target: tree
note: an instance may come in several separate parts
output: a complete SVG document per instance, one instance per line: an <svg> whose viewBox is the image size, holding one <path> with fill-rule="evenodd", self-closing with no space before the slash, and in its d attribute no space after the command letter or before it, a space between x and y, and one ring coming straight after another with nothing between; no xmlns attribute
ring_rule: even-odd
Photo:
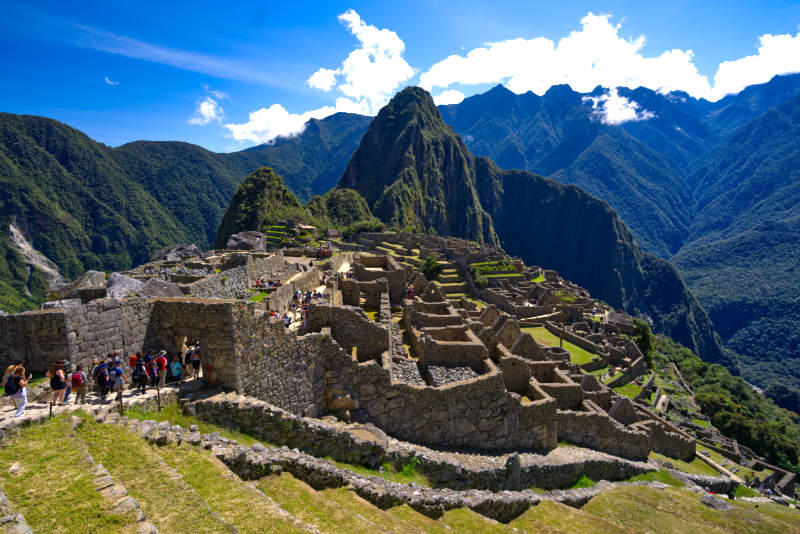
<svg viewBox="0 0 800 534"><path fill-rule="evenodd" d="M575 299L573 295L569 294L564 291L558 291L556 294L559 299L560 316L561 328L559 332L559 344L560 348L563 348L563 333L565 329L565 322L564 313L567 304L574 303Z"/></svg>
<svg viewBox="0 0 800 534"><path fill-rule="evenodd" d="M650 325L645 320L638 318L634 318L634 326L636 327L637 331L634 338L635 343L643 355L648 367L652 367L653 353L653 335Z"/></svg>

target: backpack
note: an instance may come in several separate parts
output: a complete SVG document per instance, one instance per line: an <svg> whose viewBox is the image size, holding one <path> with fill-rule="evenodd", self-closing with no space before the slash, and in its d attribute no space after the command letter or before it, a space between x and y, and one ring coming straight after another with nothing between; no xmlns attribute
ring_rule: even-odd
<svg viewBox="0 0 800 534"><path fill-rule="evenodd" d="M6 383L4 387L4 395L9 396L16 394L20 389L19 385L19 381L15 379L14 375L8 376L8 378Z"/></svg>
<svg viewBox="0 0 800 534"><path fill-rule="evenodd" d="M82 386L85 384L85 380L84 376L82 372L76 371L71 376L71 382L72 388L77 388Z"/></svg>
<svg viewBox="0 0 800 534"><path fill-rule="evenodd" d="M143 365L141 365L141 366L137 364L132 374L133 378L137 380L140 380L147 375L146 371Z"/></svg>

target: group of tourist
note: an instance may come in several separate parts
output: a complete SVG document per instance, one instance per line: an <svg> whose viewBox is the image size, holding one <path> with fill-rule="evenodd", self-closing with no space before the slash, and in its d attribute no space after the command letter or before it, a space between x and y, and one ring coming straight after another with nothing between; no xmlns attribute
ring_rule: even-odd
<svg viewBox="0 0 800 534"><path fill-rule="evenodd" d="M126 383L130 383L130 388L143 393L148 385L154 387L173 382L181 383L190 376L195 379L200 378L201 360L199 342L187 350L183 358L179 354L172 355L163 349L157 353L150 349L144 356L141 352L130 355L126 372L118 350L102 358L94 358L90 367L86 372L81 364L76 365L73 372L67 373L64 360L56 360L44 375L49 381L53 405L63 406L74 392L75 397L74 404L85 404L87 395L91 387L101 400L105 400L109 392L116 392L121 395ZM17 418L23 416L27 402L27 386L32 377L32 373L26 371L22 360L18 360L7 368L2 380L5 395L13 401L16 411L13 417Z"/></svg>
<svg viewBox="0 0 800 534"><path fill-rule="evenodd" d="M280 287L282 286L282 282L280 280L266 279L261 277L257 277L255 283L255 287L258 289L268 289Z"/></svg>

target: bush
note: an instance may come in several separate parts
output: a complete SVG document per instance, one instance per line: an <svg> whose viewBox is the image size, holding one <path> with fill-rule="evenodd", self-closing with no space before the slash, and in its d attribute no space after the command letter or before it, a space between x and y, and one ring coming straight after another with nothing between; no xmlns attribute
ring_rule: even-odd
<svg viewBox="0 0 800 534"><path fill-rule="evenodd" d="M634 340L637 346L643 355L648 367L652 367L653 355L653 335L650 325L645 321L639 318L634 318L634 326L636 327L637 331L634 336Z"/></svg>
<svg viewBox="0 0 800 534"><path fill-rule="evenodd" d="M348 240L356 234L363 232L383 232L385 229L385 224L376 220L361 220L363 221L358 221L346 227L342 232L343 237Z"/></svg>
<svg viewBox="0 0 800 534"><path fill-rule="evenodd" d="M442 267L437 258L435 254L431 253L423 259L421 267L421 271L430 282L435 279L441 271Z"/></svg>
<svg viewBox="0 0 800 534"><path fill-rule="evenodd" d="M474 282L477 288L480 289L484 289L488 286L489 282L487 277L481 274L475 277Z"/></svg>

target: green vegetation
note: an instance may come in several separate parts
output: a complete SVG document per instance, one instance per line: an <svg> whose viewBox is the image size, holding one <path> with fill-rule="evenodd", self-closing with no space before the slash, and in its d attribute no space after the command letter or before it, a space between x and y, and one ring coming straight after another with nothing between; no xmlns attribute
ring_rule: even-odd
<svg viewBox="0 0 800 534"><path fill-rule="evenodd" d="M544 327L526 327L521 330L532 335L538 344L545 346L558 346L559 342L559 338L550 332ZM570 361L579 365L591 362L597 355L589 352L584 349L565 340L563 346L570 354Z"/></svg>
<svg viewBox="0 0 800 534"><path fill-rule="evenodd" d="M568 489L577 489L591 487L595 485L596 483L584 475L580 475L582 476Z"/></svg>
<svg viewBox="0 0 800 534"><path fill-rule="evenodd" d="M439 263L435 254L432 253L423 258L420 268L421 271L425 276L428 280L433 280L439 275L442 270L443 266Z"/></svg>
<svg viewBox="0 0 800 534"><path fill-rule="evenodd" d="M684 484L667 471L665 470L656 470L636 475L628 479L629 482L643 481L654 482L659 482L676 487L684 487Z"/></svg>
<svg viewBox="0 0 800 534"><path fill-rule="evenodd" d="M531 282L536 283L540 283L544 281L545 279L543 272L536 277L530 280Z"/></svg>
<svg viewBox="0 0 800 534"><path fill-rule="evenodd" d="M125 413L128 417L142 420L167 421L174 425L179 425L185 428L189 428L193 425L196 425L201 433L208 434L215 432L219 432L221 436L231 440L234 440L246 446L249 446L259 442L268 446L272 445L267 442L257 439L250 435L241 432L237 430L231 429L207 422L195 417L184 413L178 404L165 404L161 411L151 410L143 410L140 408L132 408L125 411Z"/></svg>
<svg viewBox="0 0 800 534"><path fill-rule="evenodd" d="M632 399L641 392L642 388L634 383L628 383L614 388L613 388L616 392Z"/></svg>
<svg viewBox="0 0 800 534"><path fill-rule="evenodd" d="M480 274L482 275L477 275L474 279L475 286L479 289L484 289L488 286L489 282L488 278L484 275Z"/></svg>
<svg viewBox="0 0 800 534"><path fill-rule="evenodd" d="M367 316L373 321L379 321L380 316L379 309L374 307L368 307L364 306L363 309Z"/></svg>
<svg viewBox="0 0 800 534"><path fill-rule="evenodd" d="M111 513L109 503L94 488L90 464L86 461L83 445L72 430L65 417L55 417L42 424L23 427L19 436L8 445L0 449L0 481L4 493L13 504L13 510L22 514L35 532L83 532L102 533L121 530L127 526L135 524L135 518L131 516L119 516ZM15 462L19 462L21 469L17 475L8 474L8 469Z"/></svg>
<svg viewBox="0 0 800 534"><path fill-rule="evenodd" d="M701 419L692 419L693 422L698 425L704 428L708 428L709 424L709 421Z"/></svg>
<svg viewBox="0 0 800 534"><path fill-rule="evenodd" d="M800 451L800 427L795 420L796 415L778 407L748 385L739 377L734 377L722 365L706 363L688 349L663 336L656 336L654 358L660 362L675 362L684 378L695 393L695 399L702 411L723 434L765 455L769 462L786 469L797 470Z"/></svg>
<svg viewBox="0 0 800 534"><path fill-rule="evenodd" d="M495 261L481 262L473 263L469 265L471 271L475 272L475 273L488 275L494 273L511 271L516 272L515 266L505 259Z"/></svg>
<svg viewBox="0 0 800 534"><path fill-rule="evenodd" d="M716 476L720 474L712 467L698 457L693 458L690 462L675 459L650 451L649 459L654 460L658 460L662 462L669 462L673 465L675 469L689 473L703 475Z"/></svg>
<svg viewBox="0 0 800 534"><path fill-rule="evenodd" d="M252 294L251 298L249 300L252 302L262 302L269 293L268 291L259 291L251 290Z"/></svg>

